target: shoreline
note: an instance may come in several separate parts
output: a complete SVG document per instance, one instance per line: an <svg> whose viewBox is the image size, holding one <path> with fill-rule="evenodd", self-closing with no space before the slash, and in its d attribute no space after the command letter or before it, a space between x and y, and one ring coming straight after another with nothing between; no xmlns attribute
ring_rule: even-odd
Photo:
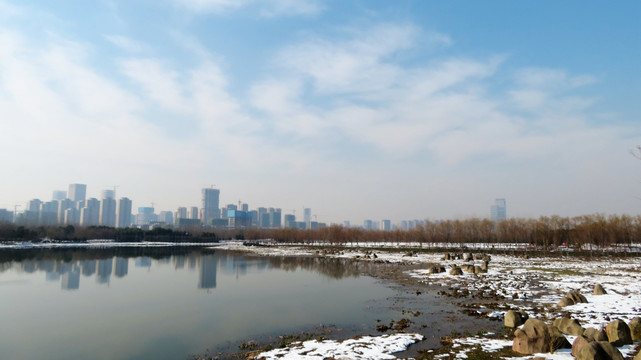
<svg viewBox="0 0 641 360"><path fill-rule="evenodd" d="M491 358L530 358L534 355L522 355L511 351L513 329L503 327L503 316L508 309L522 309L532 317L549 322L562 316L576 318L585 327L603 328L611 319L618 318L628 321L641 315L641 264L638 260L638 254L626 254L586 257L557 254L553 256L535 256L491 255L487 273L452 275L447 273L429 274L429 267L436 264L447 267L467 265L463 259L442 260L443 252L425 252L402 249L343 248L310 246L245 246L235 242L214 247L220 250L235 251L262 256L301 256L347 258L359 263L374 265L366 267L362 274L380 279L408 295L414 293L418 299L423 292L436 292L440 301L456 304L458 314L443 314L442 321L460 329L448 332L440 328L428 338L418 341L405 350L394 353L394 358L439 359L463 359L466 352L478 351ZM587 295L589 303L559 308L555 305L565 293L576 289ZM261 349L225 354L231 358L258 359ZM599 298L588 293L598 283L611 290L610 295ZM573 359L569 352L536 355L560 360ZM428 332L415 326L395 332L386 332L380 334L414 332L424 336ZM403 313L412 314L420 304L408 302L401 304ZM626 356L638 352L639 342L619 349ZM477 330L466 323L484 324L485 329ZM480 261L472 261L478 266Z"/></svg>

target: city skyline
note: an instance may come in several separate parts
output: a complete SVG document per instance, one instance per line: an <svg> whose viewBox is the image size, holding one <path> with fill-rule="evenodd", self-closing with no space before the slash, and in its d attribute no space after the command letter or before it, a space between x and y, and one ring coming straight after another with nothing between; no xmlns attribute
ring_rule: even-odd
<svg viewBox="0 0 641 360"><path fill-rule="evenodd" d="M4 154L0 193L0 208L11 209L33 198L49 199L53 190L67 191L69 182L89 184L88 197L99 198L101 190L110 189L135 201L134 207L155 205L159 209L201 206L200 188L222 188L221 204L244 202L261 206L278 205L286 215L292 209L312 208L319 221L361 224L367 219L450 219L488 216L488 206L497 198L509 199L510 217L573 216L588 214L638 214L641 207L641 162L629 153L641 143L641 86L638 15L640 2L623 1L608 5L580 2L467 2L299 0L229 1L216 0L110 1L87 2L82 5L36 0L0 0L0 151Z"/></svg>
<svg viewBox="0 0 641 360"><path fill-rule="evenodd" d="M364 219L361 224L343 219L339 221L325 222L317 218L320 216L307 207L302 208L302 215L296 216L297 209L284 209L277 207L251 206L244 202L220 204L220 190L212 187L201 189L201 207L193 206L181 206L173 210L158 209L153 206L133 206L134 200L124 196L117 199L115 189L103 189L98 198L87 196L87 184L69 184L69 191L53 190L50 199L31 198L23 208L19 203L15 205L13 210L0 208L0 223L7 222L30 226L42 225L49 226L57 225L102 226L122 228L133 227L144 228L158 226L189 229L195 226L206 228L286 228L315 229L332 225L342 225L346 227L359 227L366 230L381 230L388 231L396 229L409 230L428 221L437 221L445 219L429 219L418 217L411 219L397 219L393 225L389 218L374 219L368 218ZM319 215L324 218L332 215ZM133 212L134 208L138 209L137 213Z"/></svg>

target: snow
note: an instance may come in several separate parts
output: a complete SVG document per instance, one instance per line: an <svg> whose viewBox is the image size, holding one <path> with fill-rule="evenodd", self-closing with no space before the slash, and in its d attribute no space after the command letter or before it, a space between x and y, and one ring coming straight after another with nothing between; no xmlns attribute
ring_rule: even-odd
<svg viewBox="0 0 641 360"><path fill-rule="evenodd" d="M617 318L628 322L633 318L641 315L641 262L638 257L594 257L589 259L565 256L528 258L505 255L491 255L488 272L479 274L448 275L452 265L481 265L482 261L442 260L443 253L420 253L410 257L399 251L390 252L377 250L368 252L347 246L334 253L330 253L324 256L338 258L356 258L360 261L369 261L425 265L425 269L409 270L408 275L426 283L452 288L502 297L506 308L522 309L532 317L545 317L549 319L560 317L563 312L569 312L571 317L578 320L584 328L593 327L597 329L603 328L611 321ZM303 256L320 255L313 247L275 246L245 247L238 243L228 243L220 247L225 249L250 251L257 254L269 256ZM466 359L469 346L480 345L485 352L493 352L512 345L512 341L479 337L454 339L456 359ZM560 308L555 306L566 293L573 290L581 292L589 302ZM534 354L551 360L572 360L570 349L563 349L551 354ZM279 355L293 354L291 358L301 358L318 352L304 352L309 348L304 347L298 350L279 350ZM505 309L478 308L486 312L486 317L503 319ZM446 273L429 274L427 267L433 264L446 266ZM608 293L604 295L592 295L594 284L601 284ZM635 346L618 347L624 357L633 354ZM328 353L329 349L344 346L331 342L317 351ZM362 247L374 248L377 244L362 244L358 244ZM342 352L334 356L346 356L362 359ZM536 306L544 313L536 313L532 310ZM447 353L434 358L448 357ZM570 342L575 339L571 336L567 336ZM308 357L314 359L321 357Z"/></svg>
<svg viewBox="0 0 641 360"><path fill-rule="evenodd" d="M334 358L338 359L347 358L355 360L376 359L396 359L396 357L390 354L405 350L410 345L423 339L423 336L419 334L392 334L394 335L370 336L365 336L358 338L345 340L340 342L328 340L320 341L313 340L309 341L292 343L288 347L261 353L255 358L259 359L274 360L281 359L285 360L292 359L308 360Z"/></svg>

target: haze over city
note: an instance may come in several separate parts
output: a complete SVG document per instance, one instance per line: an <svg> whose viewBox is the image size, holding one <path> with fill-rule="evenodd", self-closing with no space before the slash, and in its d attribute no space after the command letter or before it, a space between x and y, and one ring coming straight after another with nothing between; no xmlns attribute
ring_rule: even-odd
<svg viewBox="0 0 641 360"><path fill-rule="evenodd" d="M196 0L130 1L0 1L0 147L3 169L0 179L0 208L11 209L33 198L50 199L53 190L65 190L70 183L88 184L87 197L99 197L101 190L117 188L118 195L135 199L134 207L151 206L164 211L201 203L201 189L213 186L221 189L220 204L244 203L290 209L312 208L322 222L362 221L366 219L435 219L489 216L489 207L498 198L507 199L510 217L567 216L596 213L637 214L641 206L641 162L629 153L641 143L641 51L640 2L626 1L605 4L593 2L480 2L268 0L262 1Z"/></svg>

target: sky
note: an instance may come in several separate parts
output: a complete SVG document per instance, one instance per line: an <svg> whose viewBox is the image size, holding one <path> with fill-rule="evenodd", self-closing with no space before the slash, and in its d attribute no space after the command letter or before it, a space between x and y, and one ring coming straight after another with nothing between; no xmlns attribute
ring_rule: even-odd
<svg viewBox="0 0 641 360"><path fill-rule="evenodd" d="M87 183L88 196L99 197L102 190L117 186L117 195L132 198L134 207L154 205L157 210L174 210L180 206L200 206L201 188L215 186L221 190L221 205L243 201L253 207L280 207L287 214L310 206L318 221L360 223L364 220L447 219L488 216L494 198L506 198L508 217L573 216L588 214L639 214L641 209L641 162L630 153L641 141L641 2L554 1L300 0L39 0L0 0L0 152L1 156L0 207L10 209L33 198L50 201L53 190L66 190L70 183Z"/></svg>

